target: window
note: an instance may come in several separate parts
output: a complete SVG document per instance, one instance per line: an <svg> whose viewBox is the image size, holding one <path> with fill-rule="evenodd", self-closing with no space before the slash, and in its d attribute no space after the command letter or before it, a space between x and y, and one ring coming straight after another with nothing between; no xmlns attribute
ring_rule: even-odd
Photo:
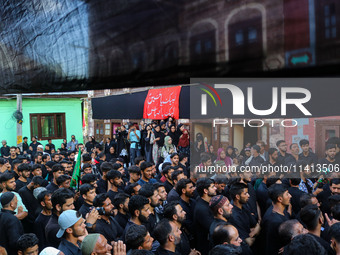
<svg viewBox="0 0 340 255"><path fill-rule="evenodd" d="M38 136L38 139L44 139L42 140L53 139L62 139L66 138L65 113L47 113L45 114L30 114L31 136Z"/></svg>
<svg viewBox="0 0 340 255"><path fill-rule="evenodd" d="M196 35L190 38L190 57L192 62L196 64L203 63L212 63L216 62L216 42L215 35L216 33L214 29L213 31L209 31L201 34Z"/></svg>
<svg viewBox="0 0 340 255"><path fill-rule="evenodd" d="M337 34L336 27L336 18L335 3L330 3L332 4L325 5L324 8L324 20L325 34L325 38L328 39L332 38L336 38Z"/></svg>

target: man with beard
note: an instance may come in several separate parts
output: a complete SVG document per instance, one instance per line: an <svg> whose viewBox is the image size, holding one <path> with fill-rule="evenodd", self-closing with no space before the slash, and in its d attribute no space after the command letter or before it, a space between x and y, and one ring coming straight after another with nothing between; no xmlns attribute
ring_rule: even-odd
<svg viewBox="0 0 340 255"><path fill-rule="evenodd" d="M318 200L321 204L320 208L323 213L327 213L329 216L331 211L330 209L329 198L330 197L334 195L340 195L340 178L331 178L330 180L329 187L327 186L325 186L323 191L317 195L317 198ZM334 177L336 174L337 173L333 173Z"/></svg>
<svg viewBox="0 0 340 255"><path fill-rule="evenodd" d="M101 212L100 219L98 219L96 223L95 232L103 235L107 240L110 244L112 241L116 241L123 236L123 229L119 224L114 218L114 206L111 201L107 194L103 193L96 196L92 204L96 207L100 207L104 209L103 215Z"/></svg>
<svg viewBox="0 0 340 255"><path fill-rule="evenodd" d="M212 197L216 195L216 188L212 180L208 178L202 178L197 181L197 191L200 197L197 200L194 213L194 222L196 234L196 246L197 250L201 252L202 255L208 254L209 248L209 243L205 241L208 240L208 236L211 223L213 222L214 218L213 214L209 207L209 203Z"/></svg>
<svg viewBox="0 0 340 255"><path fill-rule="evenodd" d="M286 188L281 184L273 184L269 189L269 195L273 203L273 207L270 207L265 214L262 221L262 225L264 236L265 250L264 254L271 255L278 254L279 250L283 245L282 241L279 236L279 226L284 222L290 219L290 215L286 212L291 210L285 211L286 207L290 205L291 196Z"/></svg>
<svg viewBox="0 0 340 255"><path fill-rule="evenodd" d="M118 208L118 212L117 214L114 218L119 224L122 228L123 229L125 229L127 223L129 218L130 217L128 213L129 213L128 205L129 201L129 195L128 195L124 193L120 193L118 194L117 194L113 202L114 205L117 210Z"/></svg>
<svg viewBox="0 0 340 255"><path fill-rule="evenodd" d="M303 160L307 162L307 164L312 164L312 162L315 166L318 162L318 159L316 155L312 152L311 151L309 145L309 141L305 139L301 139L299 143L302 150L302 153L299 154L299 160Z"/></svg>
<svg viewBox="0 0 340 255"><path fill-rule="evenodd" d="M230 219L230 223L234 225L237 229L240 235L241 239L245 241L249 246L252 246L255 240L255 237L259 234L260 230L260 226L257 222L255 218L251 213L245 206L248 202L249 198L248 187L246 184L240 183L236 183L231 186L230 191L231 198L233 199L233 206L232 214Z"/></svg>
<svg viewBox="0 0 340 255"><path fill-rule="evenodd" d="M155 209L158 215L163 215L164 207L167 203L168 203L167 198L168 195L166 191L163 183L155 183L154 186L157 190L160 197L160 205L157 207Z"/></svg>
<svg viewBox="0 0 340 255"><path fill-rule="evenodd" d="M58 223L60 228L57 234L57 238L62 238L60 244L58 248L61 251L65 254L72 255L81 255L82 253L80 249L79 241L79 237L84 236L88 233L86 231L85 220L82 218L80 213L74 210L67 210L62 213L59 218Z"/></svg>
<svg viewBox="0 0 340 255"><path fill-rule="evenodd" d="M34 225L34 232L38 238L39 240L39 246L40 250L42 250L47 247L48 247L48 244L45 232L45 228L52 214L52 205L51 198L52 194L44 188L39 188L43 190L37 195L37 200L40 205L43 209L35 220Z"/></svg>
<svg viewBox="0 0 340 255"><path fill-rule="evenodd" d="M152 249L152 245L154 240L151 236L149 232L147 230L145 226L141 225L142 226L136 225L132 225L128 230L126 233L125 238L125 242L128 250L129 250L127 254L131 254L133 250L145 250L149 251Z"/></svg>
<svg viewBox="0 0 340 255"><path fill-rule="evenodd" d="M245 205L250 212L255 216L256 220L258 220L260 212L260 208L257 202L256 192L255 191L254 187L251 183L252 179L252 175L251 171L246 169L247 170L242 171L238 171L239 173L240 181L238 182L246 184L248 187L249 199L247 204ZM237 170L239 169L237 168L236 168Z"/></svg>
<svg viewBox="0 0 340 255"><path fill-rule="evenodd" d="M26 218L28 214L28 211L25 206L20 195L14 191L16 187L15 178L13 174L11 173L6 172L0 175L0 183L2 188L2 192L0 194L0 199L1 201L1 196L6 192L10 191L10 192L14 193L17 199L17 206L15 210L14 209L15 215L19 220L22 220ZM0 209L2 208L0 203Z"/></svg>
<svg viewBox="0 0 340 255"><path fill-rule="evenodd" d="M194 213L196 202L197 201L192 198L194 194L195 188L191 180L187 179L182 179L177 183L176 190L179 195L180 193L180 198L179 203L182 207L183 209L186 213L186 218L183 223L183 227L188 230L188 232L189 240L193 240L194 232L194 223L193 225L194 217Z"/></svg>
<svg viewBox="0 0 340 255"><path fill-rule="evenodd" d="M149 183L142 186L142 187L139 191L139 195L143 196L149 199L150 203L150 215L148 220L148 224L146 226L149 232L151 233L157 222L159 222L161 218L160 217L155 210L155 207L158 207L160 204L160 196L158 195L158 191L156 187L152 184Z"/></svg>
<svg viewBox="0 0 340 255"><path fill-rule="evenodd" d="M284 140L280 140L276 142L276 145L279 151L278 154L278 161L277 159L278 164L283 165L285 164L285 160L289 157L291 156L289 155L291 154L287 153L287 145L285 141Z"/></svg>
<svg viewBox="0 0 340 255"><path fill-rule="evenodd" d="M140 166L142 176L141 177L137 182L138 183L142 186L147 183L155 183L158 181L155 179L153 179L152 174L152 168L153 164L149 162L142 162Z"/></svg>
<svg viewBox="0 0 340 255"><path fill-rule="evenodd" d="M134 224L137 225L146 225L148 222L149 217L151 213L150 210L150 201L146 197L139 195L135 195L130 198L128 205L129 210L131 217L128 222L124 230L123 237L123 242L124 240L126 231L127 231L130 226Z"/></svg>
<svg viewBox="0 0 340 255"><path fill-rule="evenodd" d="M184 221L186 217L186 213L178 202L171 202L165 206L164 213L164 218L176 224L181 231L182 231L181 235L181 239L180 243L176 246L176 251L183 255L187 255L191 252L189 240L187 234L187 230L183 228L182 224Z"/></svg>
<svg viewBox="0 0 340 255"><path fill-rule="evenodd" d="M180 198L179 194L177 193L176 188L178 181L185 178L185 179L188 178L184 175L183 171L176 170L171 174L171 178L174 184L174 188L172 188L168 194L167 199L168 202L176 201L178 202Z"/></svg>
<svg viewBox="0 0 340 255"><path fill-rule="evenodd" d="M156 250L156 255L176 255L182 254L177 252L176 251L176 247L179 243L180 245L181 237L181 233L182 233L180 229L176 223L167 219L162 219L157 225L154 230L154 235L156 240L160 243L160 247Z"/></svg>
<svg viewBox="0 0 340 255"><path fill-rule="evenodd" d="M119 171L115 170L111 170L107 173L106 177L108 181L108 191L107 193L111 201L114 201L115 196L120 193L123 192L118 188L123 184L122 175Z"/></svg>
<svg viewBox="0 0 340 255"><path fill-rule="evenodd" d="M280 165L278 163L278 152L276 148L269 148L268 152L269 158L270 159L262 164L264 165L272 166L276 166Z"/></svg>
<svg viewBox="0 0 340 255"><path fill-rule="evenodd" d="M212 241L212 235L217 225L221 223L228 222L232 214L232 210L233 206L228 199L228 198L222 195L217 195L212 198L209 203L209 206L213 212L214 216L214 219L210 227L209 234L209 240Z"/></svg>
<svg viewBox="0 0 340 255"><path fill-rule="evenodd" d="M336 152L336 145L332 144L327 144L325 150L326 157L319 160L319 165L320 163L322 168L326 168L331 171L334 171L335 169L335 165L338 164L338 163L335 158Z"/></svg>

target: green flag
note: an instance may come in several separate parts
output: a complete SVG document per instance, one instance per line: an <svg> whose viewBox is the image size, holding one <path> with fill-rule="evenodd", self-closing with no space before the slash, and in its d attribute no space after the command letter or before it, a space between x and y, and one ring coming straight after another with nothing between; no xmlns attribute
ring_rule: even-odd
<svg viewBox="0 0 340 255"><path fill-rule="evenodd" d="M70 187L77 188L77 186L79 182L81 170L81 149L79 148L78 156L77 159L75 167L73 173L70 185Z"/></svg>

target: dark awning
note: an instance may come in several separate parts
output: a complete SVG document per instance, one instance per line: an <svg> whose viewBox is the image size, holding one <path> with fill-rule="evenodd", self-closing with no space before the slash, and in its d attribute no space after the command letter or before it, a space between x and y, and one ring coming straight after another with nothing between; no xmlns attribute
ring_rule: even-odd
<svg viewBox="0 0 340 255"><path fill-rule="evenodd" d="M93 119L142 119L143 115L144 103L148 93L148 91L141 92L133 93L130 94L116 95L92 99L92 109ZM189 86L183 86L181 90L180 99L179 97L180 112L179 114L180 118L187 119L190 115L190 93Z"/></svg>

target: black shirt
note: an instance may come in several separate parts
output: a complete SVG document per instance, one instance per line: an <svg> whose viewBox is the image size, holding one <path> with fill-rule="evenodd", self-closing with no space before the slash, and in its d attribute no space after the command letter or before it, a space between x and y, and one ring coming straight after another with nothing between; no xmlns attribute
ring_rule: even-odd
<svg viewBox="0 0 340 255"><path fill-rule="evenodd" d="M302 153L299 154L299 160L303 160L307 162L309 164L314 163L315 166L318 162L318 159L316 155L312 152L309 151L308 155L306 156Z"/></svg>
<svg viewBox="0 0 340 255"><path fill-rule="evenodd" d="M61 239L56 237L57 232L59 231L60 227L58 223L58 216L54 214L52 214L47 224L45 229L45 233L49 246L51 246L57 249L61 241Z"/></svg>
<svg viewBox="0 0 340 255"><path fill-rule="evenodd" d="M277 163L281 165L284 165L287 158L290 158L291 154L287 153L286 152L284 157L280 152L278 152L278 156Z"/></svg>
<svg viewBox="0 0 340 255"><path fill-rule="evenodd" d="M282 239L279 236L278 230L280 225L284 222L290 219L289 215L285 214L286 215L282 215L277 213L272 210L271 206L265 214L262 221L262 230L264 234L265 248L265 253L263 254L270 255L276 255L281 247L283 247Z"/></svg>
<svg viewBox="0 0 340 255"><path fill-rule="evenodd" d="M84 202L80 208L79 211L84 219L86 218L86 214L90 212L90 208L94 206L87 203L84 201Z"/></svg>
<svg viewBox="0 0 340 255"><path fill-rule="evenodd" d="M21 222L14 216L15 212L9 210L1 209L0 218L0 245L4 247L7 251L8 255L16 255L17 253L17 248L16 243L20 236L24 234L24 231Z"/></svg>
<svg viewBox="0 0 340 255"><path fill-rule="evenodd" d="M51 183L46 186L46 189L52 193L58 189L59 189L58 185L57 185L52 181Z"/></svg>
<svg viewBox="0 0 340 255"><path fill-rule="evenodd" d="M155 253L157 255L181 255L181 253L176 252L172 252L168 250L163 249L162 247L158 247L158 248Z"/></svg>
<svg viewBox="0 0 340 255"><path fill-rule="evenodd" d="M99 194L106 193L108 188L108 184L106 180L100 179L97 181L97 185L98 187L96 189L96 194Z"/></svg>
<svg viewBox="0 0 340 255"><path fill-rule="evenodd" d="M119 212L118 212L116 216L114 218L119 224L122 228L122 229L126 229L125 228L130 217L128 214L125 214L125 215Z"/></svg>
<svg viewBox="0 0 340 255"><path fill-rule="evenodd" d="M257 222L254 216L252 216L250 212L246 207L242 207L242 209L241 209L236 206L234 206L232 210L232 214L230 219L230 223L236 227L239 233L241 239L244 240L249 237L250 229L254 227L256 227L255 226Z"/></svg>
<svg viewBox="0 0 340 255"><path fill-rule="evenodd" d="M107 192L107 194L109 197L112 203L114 202L114 199L117 194L120 193L119 188L117 192L110 190Z"/></svg>
<svg viewBox="0 0 340 255"><path fill-rule="evenodd" d="M0 152L1 152L1 156L4 157L4 156L8 157L10 154L10 147L8 146L4 147L1 147Z"/></svg>
<svg viewBox="0 0 340 255"><path fill-rule="evenodd" d="M123 229L115 219L111 216L110 218L109 216L109 224L106 220L102 219L98 219L96 223L96 225L95 232L103 235L107 240L109 244L113 241L117 241L118 239L122 237L123 233Z"/></svg>
<svg viewBox="0 0 340 255"><path fill-rule="evenodd" d="M188 230L188 231L193 238L193 236L195 231L193 221L194 223L194 214L196 203L197 202L193 199L190 199L188 204L183 200L180 198L179 202L181 206L186 213L186 217L183 223L182 222L182 227L183 227ZM191 239L190 235L189 238L190 239Z"/></svg>
<svg viewBox="0 0 340 255"><path fill-rule="evenodd" d="M39 250L43 250L45 248L49 246L49 244L48 244L45 232L45 227L51 217L51 215L43 215L41 212L38 217L36 219L34 223L34 232L38 238L39 240Z"/></svg>
<svg viewBox="0 0 340 255"><path fill-rule="evenodd" d="M76 246L72 243L63 238L61 241L59 246L58 249L64 253L66 255L82 255L82 253L79 247L79 246L80 245Z"/></svg>
<svg viewBox="0 0 340 255"><path fill-rule="evenodd" d="M167 179L164 183L164 187L165 187L167 194L168 192L168 195L171 190L172 188L173 190L173 186Z"/></svg>
<svg viewBox="0 0 340 255"><path fill-rule="evenodd" d="M18 179L14 182L16 182L16 187L15 191L18 192L21 188L26 186L26 185L30 183L31 180L29 179L28 178L26 182L24 182Z"/></svg>
<svg viewBox="0 0 340 255"><path fill-rule="evenodd" d="M210 226L214 219L213 213L212 212L209 206L209 203L202 199L203 198L198 198L197 201L195 208L194 215L194 222L196 238L196 246L197 250L201 252L202 255L204 255L208 254L209 248L208 237Z"/></svg>
<svg viewBox="0 0 340 255"><path fill-rule="evenodd" d="M32 231L35 220L39 214L39 213L42 209L42 208L37 199L36 200L33 194L33 190L28 189L26 185L25 187L21 188L18 193L22 199L23 204L24 204L28 211L28 216L22 221L25 232L27 232Z"/></svg>
<svg viewBox="0 0 340 255"><path fill-rule="evenodd" d="M329 243L320 237L310 233L307 234L315 238L318 243L322 246L323 246L326 251L328 255L335 255L335 251L331 248L330 243Z"/></svg>
<svg viewBox="0 0 340 255"><path fill-rule="evenodd" d="M171 189L169 193L168 192L167 200L169 203L173 201L177 201L175 202L179 201L180 197L178 193L177 193L175 189Z"/></svg>
<svg viewBox="0 0 340 255"><path fill-rule="evenodd" d="M292 205L292 209L295 215L297 215L301 209L300 203L300 199L303 194L305 194L305 192L301 191L299 188L295 187L289 187L288 190L289 193L292 197L290 201Z"/></svg>

